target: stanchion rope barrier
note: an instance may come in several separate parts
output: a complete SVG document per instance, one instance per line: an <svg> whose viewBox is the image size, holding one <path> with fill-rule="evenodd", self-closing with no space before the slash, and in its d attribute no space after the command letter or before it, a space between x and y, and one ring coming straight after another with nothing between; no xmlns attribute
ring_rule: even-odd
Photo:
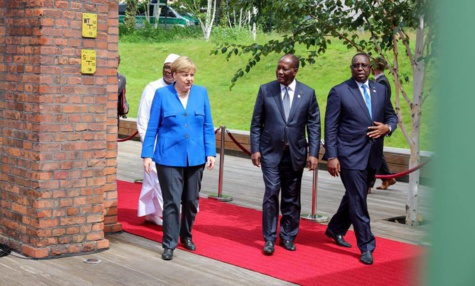
<svg viewBox="0 0 475 286"><path fill-rule="evenodd" d="M429 159L424 162L412 168L405 171L388 175L376 175L375 178L382 179L386 179L399 178L407 175L419 169L429 162L431 160ZM250 156L251 155L250 151L249 151L242 146L233 136L230 132L229 130L225 130L231 139L242 151ZM325 146L322 141L323 148Z"/></svg>
<svg viewBox="0 0 475 286"><path fill-rule="evenodd" d="M424 162L412 168L405 171L388 175L376 175L375 178L380 179L386 179L399 178L407 175L419 169L429 162L431 160L429 159ZM228 134L230 138L236 145L240 150L250 156L251 156L251 152L239 143L228 129L226 129L226 133ZM127 141L135 137L138 133L136 130L133 134L125 138L120 138L119 137L118 142L122 142ZM216 135L219 130L221 128L217 128L214 132Z"/></svg>
<svg viewBox="0 0 475 286"><path fill-rule="evenodd" d="M118 138L117 142L118 141L119 142L123 142L131 139L137 135L138 133L138 131L135 131L133 134L125 138Z"/></svg>
<svg viewBox="0 0 475 286"><path fill-rule="evenodd" d="M237 141L234 137L230 132L229 130L226 130L226 132L234 143L245 153L250 156L251 156L251 152L246 149L238 142Z"/></svg>
<svg viewBox="0 0 475 286"><path fill-rule="evenodd" d="M386 179L399 178L407 175L419 169L429 162L430 160L430 158L428 159L422 163L412 168L405 171L388 175L375 175L375 178L380 179Z"/></svg>

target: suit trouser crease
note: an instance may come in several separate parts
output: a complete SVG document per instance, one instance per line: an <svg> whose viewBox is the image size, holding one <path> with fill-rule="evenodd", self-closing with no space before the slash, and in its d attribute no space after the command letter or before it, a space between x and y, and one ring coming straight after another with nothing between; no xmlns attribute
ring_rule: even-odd
<svg viewBox="0 0 475 286"><path fill-rule="evenodd" d="M341 179L346 190L336 214L332 218L327 227L337 235L345 235L352 223L354 229L358 247L362 251L372 251L375 247L375 238L371 231L370 222L370 218L367 206L367 193L368 183L376 170L366 169L368 170L356 170L342 169L340 175L341 175Z"/></svg>
<svg viewBox="0 0 475 286"><path fill-rule="evenodd" d="M283 239L293 241L298 233L301 209L301 199L300 195L302 174L304 170L295 171L292 166L290 152L284 152L283 157L279 165L275 167L270 167L262 166L263 175L265 186L265 192L263 200L263 235L265 241L276 241L279 211L279 195L282 190L281 197L280 210L282 214L280 222L280 238Z"/></svg>
<svg viewBox="0 0 475 286"><path fill-rule="evenodd" d="M201 183L204 167L204 165L183 167L173 167L156 164L159 181L162 192L164 204L163 213L163 237L162 246L165 248L175 249L178 244L178 237L187 238L192 238L192 227L197 213L199 201L199 194L201 187ZM180 203L181 205L181 220L180 217Z"/></svg>

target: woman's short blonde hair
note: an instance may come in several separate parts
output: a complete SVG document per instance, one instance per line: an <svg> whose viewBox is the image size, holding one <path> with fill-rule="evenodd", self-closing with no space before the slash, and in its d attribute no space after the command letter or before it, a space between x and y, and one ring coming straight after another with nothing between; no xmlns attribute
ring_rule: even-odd
<svg viewBox="0 0 475 286"><path fill-rule="evenodd" d="M178 58L172 63L171 68L172 73L189 72L196 72L196 66L192 60L188 57L184 56L182 56Z"/></svg>

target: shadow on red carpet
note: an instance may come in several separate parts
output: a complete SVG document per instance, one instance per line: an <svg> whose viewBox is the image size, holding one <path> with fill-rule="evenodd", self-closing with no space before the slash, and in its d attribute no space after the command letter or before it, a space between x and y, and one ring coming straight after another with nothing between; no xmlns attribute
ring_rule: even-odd
<svg viewBox="0 0 475 286"><path fill-rule="evenodd" d="M261 212L256 210L241 207L227 203L208 199L200 198L200 211L197 216L193 230L193 239L198 248L194 253L294 283L302 285L330 285L413 286L420 285L420 265L424 256L424 249L421 247L376 237L377 248L373 255L376 262L370 267L359 262L360 253L356 245L355 234L351 231L344 237L355 246L349 249L336 246L333 241L324 235L326 225L301 220L299 234L295 242L298 251L292 252L288 251L276 244L275 254L271 256L262 255L263 242L261 226ZM153 224L145 222L143 217L137 217L137 204L141 185L122 181L118 181L118 218L123 227L124 231L159 242L162 240L162 228Z"/></svg>

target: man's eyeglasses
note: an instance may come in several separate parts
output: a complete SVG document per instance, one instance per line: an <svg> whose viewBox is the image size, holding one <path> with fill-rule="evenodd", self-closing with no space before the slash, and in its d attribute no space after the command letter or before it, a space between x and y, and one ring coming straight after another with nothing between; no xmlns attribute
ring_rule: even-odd
<svg viewBox="0 0 475 286"><path fill-rule="evenodd" d="M171 66L169 65L164 65L163 68L166 69L171 69Z"/></svg>
<svg viewBox="0 0 475 286"><path fill-rule="evenodd" d="M370 66L367 64L352 64L352 66L354 69L358 69L360 67L364 69L368 68Z"/></svg>

